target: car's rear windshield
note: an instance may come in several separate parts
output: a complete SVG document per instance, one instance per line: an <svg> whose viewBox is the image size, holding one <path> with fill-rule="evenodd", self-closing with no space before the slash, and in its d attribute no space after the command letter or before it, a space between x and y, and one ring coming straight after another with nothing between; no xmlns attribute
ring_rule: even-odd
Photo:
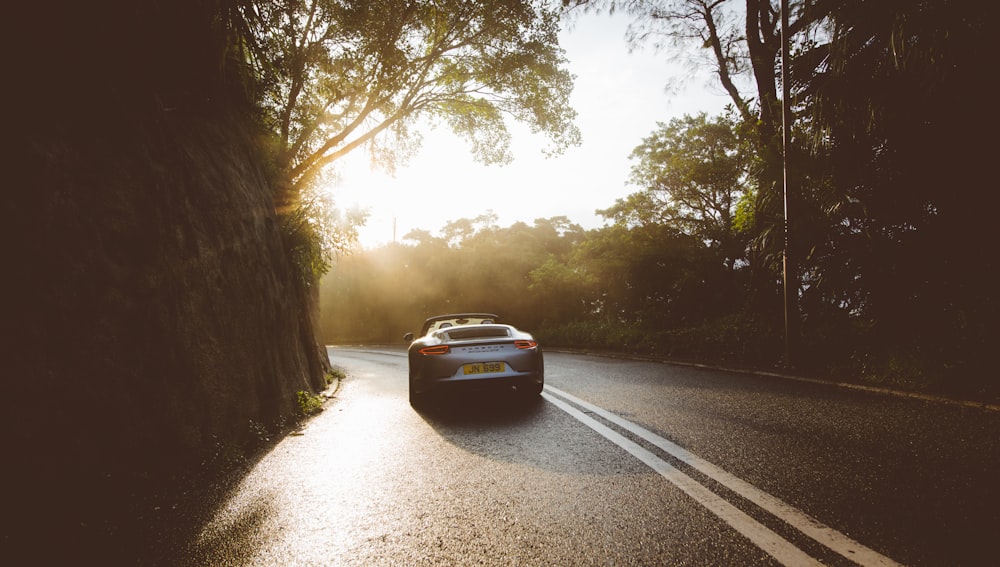
<svg viewBox="0 0 1000 567"><path fill-rule="evenodd" d="M467 325L491 324L495 322L492 318L472 317L463 317L461 318L443 319L435 321L428 326L428 331L438 330Z"/></svg>
<svg viewBox="0 0 1000 567"><path fill-rule="evenodd" d="M483 327L477 326L467 326L448 331L449 338L453 340L458 340L482 338L510 337L509 332L507 328L503 327L487 326Z"/></svg>

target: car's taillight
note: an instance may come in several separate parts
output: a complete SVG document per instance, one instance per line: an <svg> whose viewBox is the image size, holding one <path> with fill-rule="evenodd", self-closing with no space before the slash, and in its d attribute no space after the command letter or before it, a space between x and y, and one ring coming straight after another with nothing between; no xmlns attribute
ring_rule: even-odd
<svg viewBox="0 0 1000 567"><path fill-rule="evenodd" d="M537 347L537 342L532 340L515 340L514 345L519 349L528 349Z"/></svg>
<svg viewBox="0 0 1000 567"><path fill-rule="evenodd" d="M436 346L433 346L421 348L419 352L424 355L434 355L445 354L449 352L450 348L448 345L440 345Z"/></svg>

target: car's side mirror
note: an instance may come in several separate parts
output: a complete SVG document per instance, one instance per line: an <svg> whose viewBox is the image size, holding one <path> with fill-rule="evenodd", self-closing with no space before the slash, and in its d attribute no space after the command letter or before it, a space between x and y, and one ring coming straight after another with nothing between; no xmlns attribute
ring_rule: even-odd
<svg viewBox="0 0 1000 567"><path fill-rule="evenodd" d="M407 333L403 336L403 340L407 342L412 342L414 339L414 334L412 333Z"/></svg>

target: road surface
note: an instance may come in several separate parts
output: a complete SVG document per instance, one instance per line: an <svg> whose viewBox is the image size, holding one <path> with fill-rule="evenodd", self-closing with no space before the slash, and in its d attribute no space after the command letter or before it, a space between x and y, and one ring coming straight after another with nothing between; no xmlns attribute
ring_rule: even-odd
<svg viewBox="0 0 1000 567"><path fill-rule="evenodd" d="M235 487L185 556L185 564L231 565L995 565L1000 523L1000 411L852 390L829 385L656 363L546 352L546 388L541 398L528 404L497 396L447 398L441 405L417 412L408 405L405 351L394 348L370 349L330 348L331 361L348 375L333 401L298 434L282 441Z"/></svg>

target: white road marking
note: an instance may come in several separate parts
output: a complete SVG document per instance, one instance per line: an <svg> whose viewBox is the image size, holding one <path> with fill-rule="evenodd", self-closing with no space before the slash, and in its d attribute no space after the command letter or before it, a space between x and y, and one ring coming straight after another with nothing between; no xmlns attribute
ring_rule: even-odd
<svg viewBox="0 0 1000 567"><path fill-rule="evenodd" d="M864 566L898 566L896 562L857 542L775 497L691 453L678 445L620 417L553 387L547 385L545 389L627 431L648 442L695 469L785 522L802 533L857 564ZM784 565L820 565L817 561L784 539L651 452L563 401L543 391L544 398L603 436L621 447L652 468L729 524Z"/></svg>

